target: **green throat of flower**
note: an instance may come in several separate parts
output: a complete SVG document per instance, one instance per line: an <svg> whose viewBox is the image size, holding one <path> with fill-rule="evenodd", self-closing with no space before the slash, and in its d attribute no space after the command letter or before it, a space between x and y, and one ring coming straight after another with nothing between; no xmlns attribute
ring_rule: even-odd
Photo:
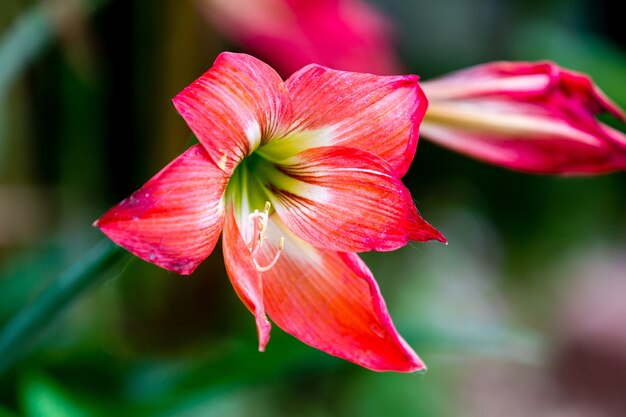
<svg viewBox="0 0 626 417"><path fill-rule="evenodd" d="M270 202L276 198L272 190L278 184L288 185L290 177L281 172L275 163L269 160L257 151L248 156L238 165L230 179L225 194L225 199L227 206L232 204L240 233L249 250L253 262L258 272L265 272L271 269L277 262L283 250L284 238L280 237L278 244L278 249L271 260L265 265L260 265L258 260L267 237L269 219L273 209Z"/></svg>
<svg viewBox="0 0 626 417"><path fill-rule="evenodd" d="M272 173L278 170L273 162L264 157L258 152L254 152L248 156L237 166L230 179L225 194L227 204L231 204L245 212L251 213L254 208L264 208L265 202L273 200L272 190L273 184L272 180L276 175Z"/></svg>

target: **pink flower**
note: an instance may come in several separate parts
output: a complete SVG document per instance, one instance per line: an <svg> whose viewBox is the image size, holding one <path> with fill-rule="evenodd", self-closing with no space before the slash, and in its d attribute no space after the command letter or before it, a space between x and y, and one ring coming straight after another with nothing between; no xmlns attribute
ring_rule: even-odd
<svg viewBox="0 0 626 417"><path fill-rule="evenodd" d="M430 103L421 131L422 136L441 145L481 160L515 170L537 173L568 174L599 173L626 169L626 135L596 120L597 113L607 112L626 122L626 114L606 97L588 76L561 68L550 62L531 63L519 62L495 62L463 70L422 84Z"/></svg>
<svg viewBox="0 0 626 417"><path fill-rule="evenodd" d="M456 151L493 164L520 171L550 174L590 174L626 169L626 135L597 121L595 117L598 113L608 112L625 121L625 113L609 100L586 75L562 69L552 63L494 62L459 71L437 80L424 82L423 86L430 103L421 132L424 138ZM388 36L391 25L379 12L358 0L202 0L203 9L213 24L232 39L265 58L286 74L310 63L316 63L339 69L386 74L398 73L399 63Z"/></svg>
<svg viewBox="0 0 626 417"><path fill-rule="evenodd" d="M308 64L315 63L342 70L368 72L379 74L394 74L399 72L399 64L392 47L389 35L391 26L381 14L366 3L358 0L202 0L200 4L206 16L221 32L253 53L272 63L283 74L288 75Z"/></svg>
<svg viewBox="0 0 626 417"><path fill-rule="evenodd" d="M270 327L266 314L280 327L311 346L374 370L415 371L425 367L418 357L396 332L372 273L354 252L373 250L386 251L401 247L411 240L446 239L419 216L401 180L413 158L426 103L416 76L381 76L337 71L314 65L306 66L284 82L270 67L249 55L221 53L212 68L174 98L174 105L201 142L181 155L127 199L119 203L95 223L108 237L139 257L174 272L189 274L212 252L221 231L226 270L239 297L256 317L260 351L268 343Z"/></svg>

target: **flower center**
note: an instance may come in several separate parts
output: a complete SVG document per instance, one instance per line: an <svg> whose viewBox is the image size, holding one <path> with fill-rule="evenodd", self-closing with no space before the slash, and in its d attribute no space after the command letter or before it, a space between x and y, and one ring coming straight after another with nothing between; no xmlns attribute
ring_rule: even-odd
<svg viewBox="0 0 626 417"><path fill-rule="evenodd" d="M249 220L252 225L252 236L250 240L247 244L250 250L252 259L256 269L260 272L265 272L271 269L277 262L283 250L284 244L284 237L281 237L279 243L278 250L268 265L264 266L260 266L257 260L257 257L262 246L266 238L267 225L269 217L269 212L271 205L268 200L265 204L264 211L260 212L255 209L254 212L249 215Z"/></svg>
<svg viewBox="0 0 626 417"><path fill-rule="evenodd" d="M250 251L251 257L255 267L260 272L266 272L275 266L283 250L284 244L284 237L280 238L277 251L270 260L268 253L268 247L264 246L268 233L268 224L270 215L272 194L271 185L280 173L274 166L273 162L269 161L258 152L254 152L241 161L230 178L225 195L226 200L232 202L236 219L242 238ZM251 209L264 206L263 211Z"/></svg>

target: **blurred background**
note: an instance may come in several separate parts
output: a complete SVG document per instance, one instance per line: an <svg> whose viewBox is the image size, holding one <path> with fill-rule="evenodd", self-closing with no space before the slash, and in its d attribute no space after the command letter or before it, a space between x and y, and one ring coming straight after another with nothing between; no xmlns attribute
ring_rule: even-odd
<svg viewBox="0 0 626 417"><path fill-rule="evenodd" d="M340 416L601 417L624 416L626 398L626 174L568 178L524 175L480 163L422 141L405 181L423 216L445 234L450 244L413 244L394 252L362 255L378 280L397 328L430 368L426 374L384 374L371 372L307 347L274 327L266 353L258 353L254 322L229 285L219 249L189 278L174 275L137 259L126 258L29 343L30 350L0 378L0 416ZM108 208L131 193L189 145L191 133L170 102L171 98L209 68L220 51L248 51L249 44L237 37L237 27L221 17L219 0L3 0L0 4L0 323L5 323L64 270L104 237L90 224ZM396 69L428 78L487 61L551 59L565 67L588 73L609 96L626 108L626 34L616 1L443 0L439 1L380 0L371 2L392 34ZM238 15L255 19L254 0L230 0ZM269 5L281 2L264 0L258 4ZM602 119L623 131L624 126Z"/></svg>

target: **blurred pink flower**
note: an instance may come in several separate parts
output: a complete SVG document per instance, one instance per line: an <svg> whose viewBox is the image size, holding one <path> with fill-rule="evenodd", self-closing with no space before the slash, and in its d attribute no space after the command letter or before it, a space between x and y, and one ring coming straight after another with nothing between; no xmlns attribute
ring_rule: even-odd
<svg viewBox="0 0 626 417"><path fill-rule="evenodd" d="M424 365L396 331L372 273L354 252L373 250L389 251L403 246L410 240L446 239L419 216L409 193L401 181L414 156L426 102L415 76L385 76L337 71L316 65L306 66L284 82L272 68L249 55L221 53L213 67L174 98L174 105L201 142L190 148L128 198L112 208L95 223L109 238L144 260L181 274L190 274L213 250L221 231L226 270L237 293L256 318L261 351L269 340L270 325L265 313L280 327L311 346L374 370L413 371L424 369Z"/></svg>
<svg viewBox="0 0 626 417"><path fill-rule="evenodd" d="M436 80L424 82L423 86L430 103L422 129L422 135L427 139L466 155L510 169L527 172L551 174L592 174L626 169L626 135L595 120L598 113L607 112L625 121L624 112L611 102L586 75L563 69L552 63L494 62L459 71ZM204 10L213 23L224 33L251 51L265 58L287 74L309 63L317 63L334 68L384 74L399 73L399 64L388 35L390 25L376 10L357 0L203 0Z"/></svg>
<svg viewBox="0 0 626 417"><path fill-rule="evenodd" d="M355 0L201 0L200 4L205 15L220 31L252 53L270 62L282 75L288 75L308 64L315 63L341 70L367 72L382 75L400 73L398 61L390 40L391 26L379 12L363 1Z"/></svg>
<svg viewBox="0 0 626 417"><path fill-rule="evenodd" d="M596 120L597 113L606 112L626 122L626 114L606 97L587 75L563 69L550 62L531 63L521 62L494 62L459 71L440 78L422 83L429 101L429 106L421 131L422 137L459 152L510 169L534 173L567 174L599 173L626 169L626 135Z"/></svg>

